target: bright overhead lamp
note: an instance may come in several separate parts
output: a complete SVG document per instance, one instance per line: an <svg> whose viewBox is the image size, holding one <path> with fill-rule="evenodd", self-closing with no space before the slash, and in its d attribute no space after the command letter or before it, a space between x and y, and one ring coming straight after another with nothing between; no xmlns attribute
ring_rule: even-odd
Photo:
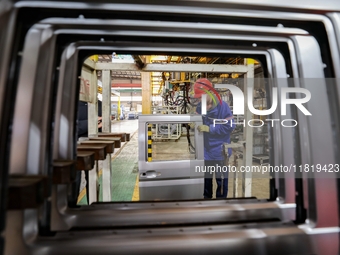
<svg viewBox="0 0 340 255"><path fill-rule="evenodd" d="M112 54L112 63L134 63L134 60L132 56L131 55L127 55L117 54L114 52Z"/></svg>
<svg viewBox="0 0 340 255"><path fill-rule="evenodd" d="M153 61L167 61L168 57L163 55L152 55L150 58L151 63Z"/></svg>
<svg viewBox="0 0 340 255"><path fill-rule="evenodd" d="M162 76L162 72L152 72L151 75L153 77L160 76L161 77Z"/></svg>
<svg viewBox="0 0 340 255"><path fill-rule="evenodd" d="M235 79L239 77L239 74L235 73L232 73L231 76L231 78Z"/></svg>

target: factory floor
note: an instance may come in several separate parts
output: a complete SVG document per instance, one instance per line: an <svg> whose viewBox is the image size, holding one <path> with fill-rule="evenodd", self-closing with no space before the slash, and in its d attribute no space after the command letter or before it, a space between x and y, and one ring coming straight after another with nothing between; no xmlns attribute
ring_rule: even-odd
<svg viewBox="0 0 340 255"><path fill-rule="evenodd" d="M138 172L138 119L132 120L112 121L112 132L123 132L130 133L131 138L129 142L124 142L120 149L116 149L112 159L112 186L111 193L112 201L139 201ZM178 139L168 140L157 140L152 142L152 156L153 160L164 160L187 159L193 158L188 149L188 144L186 136L182 136ZM269 178L260 174L253 174L252 185L252 195L260 199L264 199L269 198ZM78 200L78 205L85 205L87 200L86 199L85 179L83 178L80 194ZM229 188L228 197L233 197L235 183L233 174L229 174ZM240 177L237 184L237 192L238 197L242 197L242 186L241 179ZM101 172L98 173L99 185L101 185ZM242 165L242 159L238 159L237 162L238 166ZM101 194L99 194L99 201L101 201ZM257 163L253 162L253 165L258 165ZM234 162L232 157L230 161Z"/></svg>

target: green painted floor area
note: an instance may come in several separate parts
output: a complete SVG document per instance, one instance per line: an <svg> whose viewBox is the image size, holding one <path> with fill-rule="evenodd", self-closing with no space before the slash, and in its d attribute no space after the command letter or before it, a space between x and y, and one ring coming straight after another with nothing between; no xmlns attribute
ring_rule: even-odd
<svg viewBox="0 0 340 255"><path fill-rule="evenodd" d="M135 132L131 137L129 142L125 143L118 153L117 153L112 161L112 166L111 170L112 176L112 184L111 191L112 197L111 201L132 201L136 180L138 173L138 132ZM78 205L87 205L87 198L86 193L78 203ZM99 202L102 202L102 191L100 188L99 195ZM98 178L99 188L102 184L102 175Z"/></svg>
<svg viewBox="0 0 340 255"><path fill-rule="evenodd" d="M81 200L76 204L78 205L87 205L88 204L87 201L87 196L85 193L85 197L84 195Z"/></svg>
<svg viewBox="0 0 340 255"><path fill-rule="evenodd" d="M132 201L132 198L138 172L138 133L136 132L132 137L126 144L122 150L116 157L113 161L112 166L112 192L111 190L112 197L112 201Z"/></svg>

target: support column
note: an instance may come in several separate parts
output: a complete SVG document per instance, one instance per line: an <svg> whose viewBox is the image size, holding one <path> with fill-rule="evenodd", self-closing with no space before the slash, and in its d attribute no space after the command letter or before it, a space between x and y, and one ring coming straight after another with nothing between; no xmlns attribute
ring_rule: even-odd
<svg viewBox="0 0 340 255"><path fill-rule="evenodd" d="M244 95L245 101L244 99L245 108L244 117L245 125L243 133L243 140L245 141L245 145L243 151L243 166L252 166L253 146L253 128L248 126L248 121L252 119L253 114L250 111L248 107L248 88L254 89L254 59L245 59L248 69L247 73L244 76ZM242 193L243 197L250 197L252 193L252 172L245 172L242 181Z"/></svg>
<svg viewBox="0 0 340 255"><path fill-rule="evenodd" d="M102 124L103 122L102 131L105 132L111 132L111 70L103 70L102 73Z"/></svg>
<svg viewBox="0 0 340 255"><path fill-rule="evenodd" d="M98 132L98 110L97 87L97 83L98 83L97 79L96 70L93 70L91 78L91 82L90 91L91 102L88 103L88 135L96 135ZM97 192L98 180L97 176L98 166L98 161L95 161L95 164L93 169L89 171L89 185L89 189L87 193L89 197L89 203L96 202L97 200Z"/></svg>
<svg viewBox="0 0 340 255"><path fill-rule="evenodd" d="M141 72L141 76L142 94L142 114L151 114L152 96L151 77L151 73L149 72ZM148 55L146 58L146 63L148 63L150 62L150 58Z"/></svg>
<svg viewBox="0 0 340 255"><path fill-rule="evenodd" d="M111 132L111 70L103 70L102 73L102 124L103 122L102 129L103 132ZM103 202L111 202L111 154L107 154L106 158L103 162L102 167L102 196Z"/></svg>
<svg viewBox="0 0 340 255"><path fill-rule="evenodd" d="M97 83L98 83L97 79L96 70L93 70L92 73L91 77L90 90L90 101L88 104L88 134L91 135L96 135L98 132L98 108L97 89Z"/></svg>

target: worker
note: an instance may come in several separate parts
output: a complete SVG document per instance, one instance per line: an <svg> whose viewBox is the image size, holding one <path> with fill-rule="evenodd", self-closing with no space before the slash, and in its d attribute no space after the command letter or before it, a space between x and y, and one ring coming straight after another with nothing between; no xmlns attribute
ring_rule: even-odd
<svg viewBox="0 0 340 255"><path fill-rule="evenodd" d="M79 101L78 104L78 119L77 117L78 122L77 137L87 137L88 135L88 103L83 101ZM102 103L99 99L98 101L98 132L101 132L102 124Z"/></svg>
<svg viewBox="0 0 340 255"><path fill-rule="evenodd" d="M211 199L213 194L213 169L215 170L215 176L217 185L216 194L216 199L227 198L228 188L228 171L226 171L227 167L225 167L225 159L226 155L223 154L223 143L230 143L230 134L235 128L235 124L232 120L233 116L231 110L226 102L222 101L219 95L209 80L205 78L199 78L194 85L194 98L201 98L203 94L207 94L206 106L207 114L202 116L204 124L197 127L198 131L204 133L204 160L205 164L204 195L204 199ZM214 124L214 119L224 120L228 120L228 123L218 124ZM197 106L196 111L198 114L202 114L201 110L202 108L202 100ZM231 148L228 151L229 157L231 154ZM208 168L211 166L215 168Z"/></svg>

